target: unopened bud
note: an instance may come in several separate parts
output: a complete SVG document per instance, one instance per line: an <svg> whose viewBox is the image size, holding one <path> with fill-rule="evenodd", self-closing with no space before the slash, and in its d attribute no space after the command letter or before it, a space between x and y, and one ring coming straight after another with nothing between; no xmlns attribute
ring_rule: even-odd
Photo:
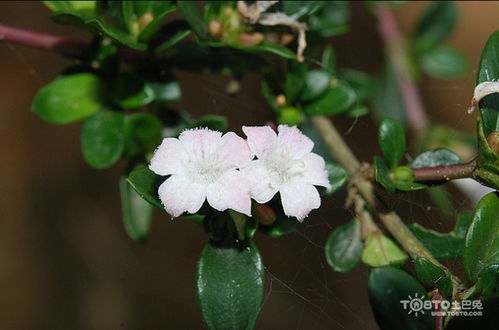
<svg viewBox="0 0 499 330"><path fill-rule="evenodd" d="M212 19L208 24L208 30L211 37L217 38L221 37L223 32L223 28L222 24L219 20L215 19Z"/></svg>
<svg viewBox="0 0 499 330"><path fill-rule="evenodd" d="M490 148L495 152L499 154L499 131L493 131L495 132L491 132L487 137L487 142Z"/></svg>
<svg viewBox="0 0 499 330"><path fill-rule="evenodd" d="M294 39L295 38L293 34L290 34L286 33L281 36L280 44L284 46L285 46L292 42Z"/></svg>
<svg viewBox="0 0 499 330"><path fill-rule="evenodd" d="M414 172L408 167L406 166L399 166L392 170L390 174L391 178L395 181L402 181L411 182L414 180L415 176Z"/></svg>
<svg viewBox="0 0 499 330"><path fill-rule="evenodd" d="M140 29L143 29L148 25L154 20L154 16L150 13L144 13L139 19L139 25Z"/></svg>
<svg viewBox="0 0 499 330"><path fill-rule="evenodd" d="M256 32L252 32L254 33L243 33L239 34L238 39L239 39L239 43L245 46L254 46L260 44L264 39L264 37L262 33Z"/></svg>
<svg viewBox="0 0 499 330"><path fill-rule="evenodd" d="M284 106L286 103L286 99L285 95L281 94L280 94L276 96L276 101L277 105L282 106Z"/></svg>
<svg viewBox="0 0 499 330"><path fill-rule="evenodd" d="M253 207L253 213L256 218L262 226L263 225L269 226L271 225L275 222L276 218L276 214L274 210L267 204L261 204L255 203Z"/></svg>
<svg viewBox="0 0 499 330"><path fill-rule="evenodd" d="M278 122L281 124L285 124L290 126L294 126L300 124L302 121L302 114L297 108L293 107L287 107L283 109L282 109L280 114L278 118Z"/></svg>

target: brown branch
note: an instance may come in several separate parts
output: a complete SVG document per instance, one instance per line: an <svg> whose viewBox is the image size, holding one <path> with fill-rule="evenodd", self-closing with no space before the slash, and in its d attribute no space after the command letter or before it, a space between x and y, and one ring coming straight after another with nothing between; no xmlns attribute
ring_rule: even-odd
<svg viewBox="0 0 499 330"><path fill-rule="evenodd" d="M87 46L87 43L81 40L75 39L69 37L33 31L16 27L0 24L0 40L16 44L42 49L54 51L58 52L66 56L75 56L81 54L82 50Z"/></svg>
<svg viewBox="0 0 499 330"><path fill-rule="evenodd" d="M474 172L477 167L477 159L473 159L472 161L462 164L460 164L441 166L431 167L417 168L413 169L415 176L415 181L420 182L443 181L448 181L456 179L467 178L473 177Z"/></svg>

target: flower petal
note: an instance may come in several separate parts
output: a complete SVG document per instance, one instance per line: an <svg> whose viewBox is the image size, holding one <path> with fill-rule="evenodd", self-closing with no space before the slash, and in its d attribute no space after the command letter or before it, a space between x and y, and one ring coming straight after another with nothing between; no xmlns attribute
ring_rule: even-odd
<svg viewBox="0 0 499 330"><path fill-rule="evenodd" d="M278 131L277 142L279 146L287 146L286 148L289 150L290 154L293 158L299 158L312 151L314 144L312 140L306 136L295 126L290 127L285 125L278 125Z"/></svg>
<svg viewBox="0 0 499 330"><path fill-rule="evenodd" d="M277 141L276 134L270 126L243 126L242 129L247 137L247 142L251 151L259 158L265 157L266 154L273 149Z"/></svg>
<svg viewBox="0 0 499 330"><path fill-rule="evenodd" d="M331 185L330 185L327 171L325 165L324 159L320 156L314 153L310 153L301 158L304 164L303 175L301 179L303 183L308 183L313 185L317 185L325 187L327 189L331 189Z"/></svg>
<svg viewBox="0 0 499 330"><path fill-rule="evenodd" d="M245 178L240 171L233 169L225 173L214 183L210 184L207 188L207 199L209 204L215 209L221 211L231 209L247 215L251 217L251 203L249 182Z"/></svg>
<svg viewBox="0 0 499 330"><path fill-rule="evenodd" d="M185 165L189 157L187 152L182 143L178 139L172 138L165 138L154 153L149 168L154 172L159 175L184 174L186 171Z"/></svg>
<svg viewBox="0 0 499 330"><path fill-rule="evenodd" d="M250 150L245 140L234 133L230 132L222 136L222 138L218 153L221 158L221 161L229 167L236 167L240 168L245 166L253 159L254 155Z"/></svg>
<svg viewBox="0 0 499 330"><path fill-rule="evenodd" d="M265 203L271 200L277 192L279 188L279 184L271 174L269 173L264 161L258 159L253 161L247 166L242 170L243 175L250 181L251 187L251 197L259 203Z"/></svg>
<svg viewBox="0 0 499 330"><path fill-rule="evenodd" d="M188 152L193 155L199 160L206 160L216 153L220 145L221 141L221 132L201 128L199 129L191 129L183 131L180 135L179 139L182 143Z"/></svg>
<svg viewBox="0 0 499 330"><path fill-rule="evenodd" d="M311 210L319 208L321 202L319 194L316 188L310 184L290 184L280 188L281 200L284 212L288 216L296 217L300 221L307 217Z"/></svg>
<svg viewBox="0 0 499 330"><path fill-rule="evenodd" d="M180 216L182 213L187 212L193 214L197 212L201 207L206 197L206 191L204 186L199 184L194 183L187 179L186 177L178 175L173 175L160 185L158 192L160 199L166 210L171 216L176 217Z"/></svg>

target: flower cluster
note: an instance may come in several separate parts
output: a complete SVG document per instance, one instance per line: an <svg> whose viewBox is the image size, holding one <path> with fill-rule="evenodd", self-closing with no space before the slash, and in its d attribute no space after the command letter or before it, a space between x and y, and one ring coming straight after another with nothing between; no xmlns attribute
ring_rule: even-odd
<svg viewBox="0 0 499 330"><path fill-rule="evenodd" d="M165 138L155 152L149 168L158 175L169 176L159 188L159 196L167 212L175 218L185 212L196 213L207 199L210 206L219 211L230 209L251 216L251 198L260 204L270 201L279 191L284 213L290 217L295 217L301 221L313 210L320 206L320 197L315 185L331 189L323 158L312 152L313 142L301 132L298 128L280 125L277 134L269 126L255 127L243 126L243 131L247 137L247 141L232 132L224 134L207 129L193 129L183 131L178 138Z"/></svg>

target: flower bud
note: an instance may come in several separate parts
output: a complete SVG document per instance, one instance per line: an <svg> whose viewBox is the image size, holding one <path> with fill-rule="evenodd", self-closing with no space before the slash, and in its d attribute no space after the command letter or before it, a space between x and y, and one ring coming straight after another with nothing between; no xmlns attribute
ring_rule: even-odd
<svg viewBox="0 0 499 330"><path fill-rule="evenodd" d="M302 120L302 114L299 110L294 107L287 107L283 109L282 109L278 119L279 124L285 124L290 126L294 126L300 124Z"/></svg>
<svg viewBox="0 0 499 330"><path fill-rule="evenodd" d="M493 131L495 132L491 132L487 137L487 142L489 146L494 152L499 154L499 131Z"/></svg>
<svg viewBox="0 0 499 330"><path fill-rule="evenodd" d="M395 181L400 181L411 182L414 180L415 176L414 172L409 167L405 166L401 166L394 168L390 173L390 177Z"/></svg>
<svg viewBox="0 0 499 330"><path fill-rule="evenodd" d="M262 225L270 226L271 225L275 222L276 218L276 214L274 210L267 204L262 204L254 203L253 210L253 214L258 221Z"/></svg>
<svg viewBox="0 0 499 330"><path fill-rule="evenodd" d="M214 38L218 38L222 36L223 31L223 27L221 22L215 18L208 23L208 29L210 36Z"/></svg>
<svg viewBox="0 0 499 330"><path fill-rule="evenodd" d="M245 46L254 46L259 44L263 41L264 37L262 33L257 32L254 32L250 33L243 33L239 34L238 38L240 43Z"/></svg>
<svg viewBox="0 0 499 330"><path fill-rule="evenodd" d="M145 28L148 25L154 20L154 16L150 13L144 13L139 19L139 26L141 30Z"/></svg>
<svg viewBox="0 0 499 330"><path fill-rule="evenodd" d="M276 96L276 101L277 105L281 106L281 107L285 105L286 103L286 99L285 95L281 94L280 94Z"/></svg>

